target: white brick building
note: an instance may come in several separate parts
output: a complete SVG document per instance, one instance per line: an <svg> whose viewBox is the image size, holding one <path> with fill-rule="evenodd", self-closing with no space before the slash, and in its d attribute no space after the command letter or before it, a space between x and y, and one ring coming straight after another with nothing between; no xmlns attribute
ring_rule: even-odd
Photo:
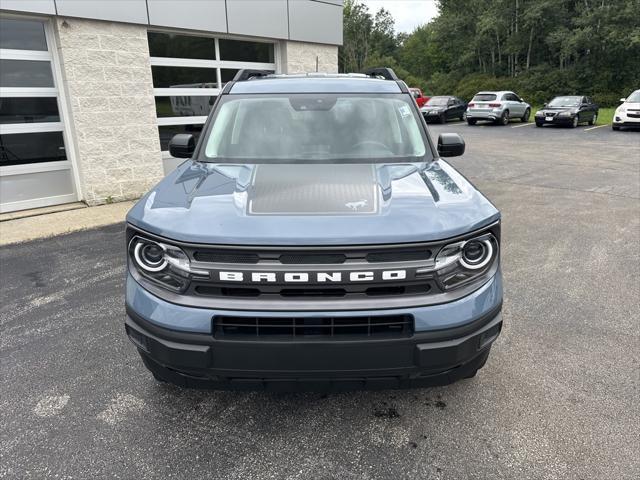
<svg viewBox="0 0 640 480"><path fill-rule="evenodd" d="M166 152L169 139L176 133L187 131L197 136L220 89L241 68L259 68L285 73L316 71L337 72L338 46L342 41L342 0L1 0L0 9L0 212L79 201L94 205L138 197L179 163Z"/></svg>

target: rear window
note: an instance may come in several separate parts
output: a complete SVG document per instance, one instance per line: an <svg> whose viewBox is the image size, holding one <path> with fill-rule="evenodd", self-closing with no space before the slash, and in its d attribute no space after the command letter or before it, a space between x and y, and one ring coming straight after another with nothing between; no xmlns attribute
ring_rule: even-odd
<svg viewBox="0 0 640 480"><path fill-rule="evenodd" d="M473 97L472 101L482 102L487 101L493 101L497 99L496 94L478 94Z"/></svg>

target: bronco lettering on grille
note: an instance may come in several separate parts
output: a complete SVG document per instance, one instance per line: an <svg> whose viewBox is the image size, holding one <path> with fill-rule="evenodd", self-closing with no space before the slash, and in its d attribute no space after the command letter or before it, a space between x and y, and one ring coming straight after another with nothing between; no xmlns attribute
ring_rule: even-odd
<svg viewBox="0 0 640 480"><path fill-rule="evenodd" d="M311 273L303 272L252 272L230 271L221 271L213 272L212 277L213 279L225 282L273 283L330 283L353 282L389 281L404 280L407 278L407 270L379 270L377 271L330 272L315 272Z"/></svg>

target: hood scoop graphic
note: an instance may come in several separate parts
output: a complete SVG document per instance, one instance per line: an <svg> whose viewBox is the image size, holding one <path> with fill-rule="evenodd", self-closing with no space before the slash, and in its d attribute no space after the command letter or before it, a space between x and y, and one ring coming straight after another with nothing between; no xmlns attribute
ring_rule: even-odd
<svg viewBox="0 0 640 480"><path fill-rule="evenodd" d="M375 166L370 164L322 165L276 164L278 165L256 165L253 180L248 192L249 197L248 210L249 215L351 215L372 214L377 213L377 183Z"/></svg>

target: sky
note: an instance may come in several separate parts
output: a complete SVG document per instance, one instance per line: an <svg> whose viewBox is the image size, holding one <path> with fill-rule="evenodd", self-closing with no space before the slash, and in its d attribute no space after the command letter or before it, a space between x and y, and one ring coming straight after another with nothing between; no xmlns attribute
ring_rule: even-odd
<svg viewBox="0 0 640 480"><path fill-rule="evenodd" d="M396 31L410 33L418 26L428 22L437 15L437 8L435 0L361 0L361 2L367 5L371 13L375 14L379 9L383 7L391 13L395 20Z"/></svg>

